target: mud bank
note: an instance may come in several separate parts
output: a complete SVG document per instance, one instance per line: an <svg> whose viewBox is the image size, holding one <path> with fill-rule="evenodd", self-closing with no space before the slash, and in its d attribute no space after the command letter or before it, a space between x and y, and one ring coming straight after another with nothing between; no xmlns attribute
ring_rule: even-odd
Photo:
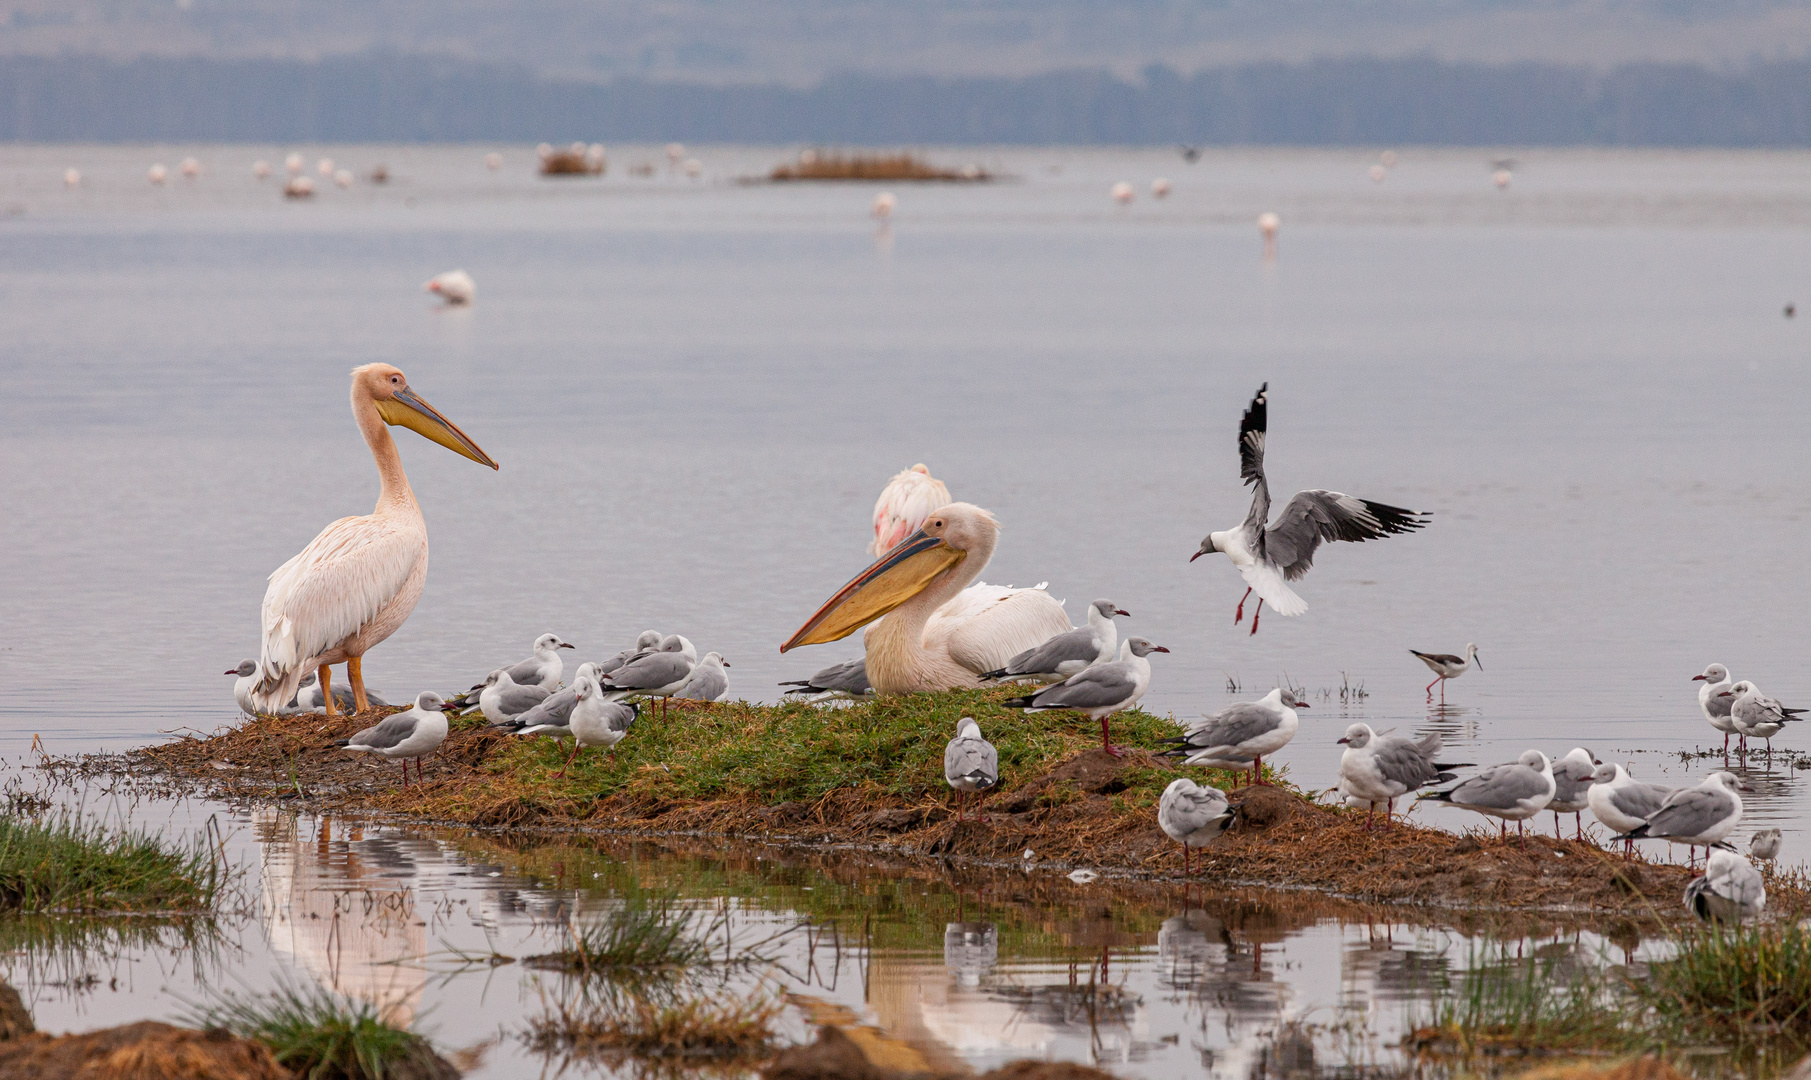
<svg viewBox="0 0 1811 1080"><path fill-rule="evenodd" d="M463 720L425 768L425 782L401 788L399 767L339 751L331 745L374 718L260 718L210 737L189 737L115 757L70 758L51 767L79 772L123 772L224 801L276 803L312 813L378 815L415 823L495 830L647 836L706 835L788 846L854 845L908 859L1015 866L1028 849L1039 870L1080 868L1157 883L1183 882L1181 851L1155 825L1155 802L1176 773L1166 761L1136 749L1117 759L1091 748L1083 722L1064 729L998 708L987 692L916 696L907 703L832 710L795 706L704 705L643 718L614 759L589 751L566 776L557 775L570 743L500 735ZM1289 786L1238 787L1232 774L1188 770L1245 804L1240 824L1199 855L1192 881L1215 886L1309 889L1359 903L1472 912L1539 912L1660 921L1683 919L1682 891L1693 874L1684 866L1625 859L1591 843L1534 835L1500 839L1492 827L1462 835L1400 822L1389 830L1368 827L1361 813L1314 803ZM1002 786L989 796L982 819L958 822L940 771L943 743L961 715L975 715L1001 751ZM1791 918L1811 914L1811 896L1798 876L1778 876L1769 884L1769 913ZM1115 733L1148 745L1168 730L1167 721L1134 713L1121 717Z"/></svg>

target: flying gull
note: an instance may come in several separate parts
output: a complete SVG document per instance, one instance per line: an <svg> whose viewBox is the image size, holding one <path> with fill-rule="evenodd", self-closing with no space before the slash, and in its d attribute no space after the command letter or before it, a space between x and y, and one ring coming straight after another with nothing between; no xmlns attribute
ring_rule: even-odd
<svg viewBox="0 0 1811 1080"><path fill-rule="evenodd" d="M1100 723L1104 751L1113 756L1121 756L1121 751L1111 744L1108 718L1114 713L1132 707L1140 700L1149 687L1151 669L1147 656L1154 652L1168 653L1169 649L1153 644L1141 637L1132 637L1123 642L1117 660L1090 666L1063 682L1046 688L1035 694L1002 702L1002 707L1024 709L1029 712L1065 709L1080 712Z"/></svg>
<svg viewBox="0 0 1811 1080"><path fill-rule="evenodd" d="M1183 764L1236 770L1250 768L1253 784L1262 784L1262 758L1275 753L1293 739L1299 723L1295 709L1306 709L1310 706L1286 688L1276 688L1259 701L1236 703L1205 718L1180 736L1162 741L1173 744L1164 754L1184 758Z"/></svg>
<svg viewBox="0 0 1811 1080"><path fill-rule="evenodd" d="M1056 635L1043 643L1016 655L1002 668L984 673L982 678L1039 683L1059 682L1092 665L1113 659L1118 645L1114 615L1130 615L1108 599L1098 599L1089 605L1087 625Z"/></svg>
<svg viewBox="0 0 1811 1080"><path fill-rule="evenodd" d="M351 751L375 753L387 759L400 760L403 768L404 788L408 787L408 761L416 761L417 780L421 779L421 758L437 749L448 736L448 725L443 709L443 699L437 694L430 691L421 693L411 709L390 716L378 724L360 731L349 739L336 742L335 746Z"/></svg>
<svg viewBox="0 0 1811 1080"><path fill-rule="evenodd" d="M1166 788L1161 796L1158 811L1158 824L1165 834L1183 845L1185 858L1185 877L1191 873L1192 850L1207 845L1222 835L1236 820L1238 808L1229 802L1225 793L1213 787L1200 785L1187 777L1174 780Z"/></svg>
<svg viewBox="0 0 1811 1080"><path fill-rule="evenodd" d="M1505 837L1507 820L1517 820L1518 834L1525 846L1524 822L1546 808L1554 795L1556 787L1551 764L1545 755L1535 749L1524 752L1517 761L1490 767L1450 789L1424 794L1419 800L1440 801L1502 819Z"/></svg>
<svg viewBox="0 0 1811 1080"><path fill-rule="evenodd" d="M1430 733L1416 740L1400 736L1378 736L1368 724L1354 722L1338 742L1348 747L1340 761L1341 793L1349 799L1357 799L1367 807L1367 827L1377 802L1385 803L1387 829L1395 800L1408 792L1458 778L1449 770L1467 766L1471 763L1440 763L1435 760L1442 750L1442 739L1438 733Z"/></svg>
<svg viewBox="0 0 1811 1080"><path fill-rule="evenodd" d="M1235 624L1241 621L1245 599L1255 590L1260 598L1250 632L1255 635L1263 604L1267 601L1284 617L1305 613L1309 606L1286 584L1307 574L1318 546L1324 541L1360 542L1417 530L1429 523L1424 514L1325 490L1301 490L1289 501L1274 525L1266 526L1270 510L1270 498L1264 464L1267 423L1267 383L1263 384L1242 417L1238 439L1242 480L1255 489L1247 519L1235 529L1210 533L1191 560L1209 552L1227 553L1249 586L1235 613Z"/></svg>
<svg viewBox="0 0 1811 1080"><path fill-rule="evenodd" d="M946 744L944 759L944 773L946 781L956 792L958 805L957 822L961 821L967 793L983 793L997 785L999 780L997 750L983 737L977 724L972 717L963 717L959 722L957 735Z"/></svg>

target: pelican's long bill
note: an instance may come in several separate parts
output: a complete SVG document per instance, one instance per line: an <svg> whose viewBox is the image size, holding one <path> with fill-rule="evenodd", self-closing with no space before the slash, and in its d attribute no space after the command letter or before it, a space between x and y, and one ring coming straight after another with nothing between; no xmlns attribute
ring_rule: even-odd
<svg viewBox="0 0 1811 1080"><path fill-rule="evenodd" d="M962 561L968 553L950 547L943 540L920 531L900 543L850 581L822 607L781 648L782 653L799 646L837 641L888 613L924 590L935 577Z"/></svg>
<svg viewBox="0 0 1811 1080"><path fill-rule="evenodd" d="M499 465L456 425L406 386L395 391L392 397L380 399L375 403L380 416L387 424L406 427L429 439L481 464L497 469Z"/></svg>

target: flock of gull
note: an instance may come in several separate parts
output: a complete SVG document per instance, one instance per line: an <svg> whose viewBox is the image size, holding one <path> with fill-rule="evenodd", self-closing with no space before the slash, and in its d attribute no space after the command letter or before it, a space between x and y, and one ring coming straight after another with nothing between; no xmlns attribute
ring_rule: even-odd
<svg viewBox="0 0 1811 1080"><path fill-rule="evenodd" d="M830 597L780 649L837 641L863 630L863 655L782 686L809 701L1015 684L1029 691L1005 707L1077 715L1099 724L1104 753L1121 755L1111 738L1111 716L1136 706L1151 685L1151 655L1170 651L1136 635L1120 640L1114 619L1130 614L1106 598L1089 604L1084 626L1071 626L1063 605L1044 589L994 586L978 580L998 543L999 524L986 509L952 500L946 487L921 464L895 475L875 505L870 564ZM369 364L352 372L352 411L377 466L382 488L373 514L337 520L272 575L263 602L260 656L234 667L235 698L247 713L363 712L382 702L363 687L361 658L407 619L426 581L427 532L389 429L400 425L494 470L498 464L386 364ZM1706 875L1693 880L1686 902L1706 919L1756 916L1766 902L1761 874L1725 841L1742 818L1741 780L1723 769L1678 790L1644 784L1580 746L1554 761L1537 749L1459 779L1473 763L1444 762L1438 733L1409 739L1356 722L1345 730L1337 791L1347 806L1365 808L1367 828L1381 806L1385 830L1405 795L1467 809L1518 827L1545 810L1574 814L1579 837L1586 808L1620 840L1656 839L1707 850ZM567 686L561 650L575 647L550 632L536 640L531 657L496 670L452 700L424 691L413 704L337 745L403 763L403 773L446 741L448 711L476 710L496 731L573 739L566 767L587 747L612 748L628 735L646 701L719 701L728 691L727 659L713 651L701 657L689 639L649 630L609 659L581 664ZM1413 532L1429 524L1425 514L1324 489L1297 491L1273 520L1265 464L1268 384L1253 397L1239 424L1240 476L1254 494L1243 522L1208 535L1191 558L1224 553L1248 586L1233 614L1237 626L1256 592L1249 633L1256 634L1265 605L1286 618L1309 609L1295 589L1325 541L1360 542ZM1249 771L1251 785L1266 785L1263 766L1295 738L1304 701L1286 686L1204 717L1152 749L1186 767ZM1698 676L1703 714L1722 733L1767 742L1799 715L1714 663ZM1225 792L1184 776L1162 793L1156 824L1184 848L1185 863L1237 822L1241 806ZM999 785L998 755L973 718L963 717L945 750L945 775L963 816L967 800ZM1461 656L1410 651L1435 674L1426 692L1481 665L1475 643ZM1779 829L1755 833L1750 853L1769 863L1779 851ZM345 664L347 687L333 686L331 667Z"/></svg>

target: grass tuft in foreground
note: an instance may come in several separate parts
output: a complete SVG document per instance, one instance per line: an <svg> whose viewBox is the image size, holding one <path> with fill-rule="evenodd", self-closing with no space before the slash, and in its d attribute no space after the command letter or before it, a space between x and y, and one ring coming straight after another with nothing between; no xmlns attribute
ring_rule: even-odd
<svg viewBox="0 0 1811 1080"><path fill-rule="evenodd" d="M0 911L28 913L63 912L194 912L212 908L227 877L212 850L203 842L180 848L150 833L137 830L113 831L69 813L46 818L0 817Z"/></svg>
<svg viewBox="0 0 1811 1080"><path fill-rule="evenodd" d="M374 1004L336 994L317 986L284 985L267 994L223 997L220 1001L195 1011L189 1021L199 1027L220 1028L267 1045L279 1063L301 1080L453 1080L458 1072L436 1055L424 1038L389 1024Z"/></svg>
<svg viewBox="0 0 1811 1080"><path fill-rule="evenodd" d="M713 940L722 930L722 917L710 918L698 909L683 907L674 896L632 897L602 919L572 927L570 946L558 952L531 957L524 962L527 966L576 974L597 974L633 981L665 979L712 962Z"/></svg>
<svg viewBox="0 0 1811 1080"><path fill-rule="evenodd" d="M1634 1025L1626 997L1601 971L1590 967L1568 967L1552 959L1498 959L1472 964L1462 975L1457 986L1437 997L1431 1017L1416 1025L1408 1040L1414 1048L1431 1054L1469 1059L1479 1055L1518 1054L1530 1051L1628 1050L1641 1047L1647 1042Z"/></svg>
<svg viewBox="0 0 1811 1080"><path fill-rule="evenodd" d="M1811 1045L1811 934L1801 923L1742 928L1715 926L1681 937L1677 954L1672 959L1652 964L1648 980L1634 985L1634 991L1662 1024L1736 1044L1759 1036L1781 1038L1799 1046Z"/></svg>
<svg viewBox="0 0 1811 1080"><path fill-rule="evenodd" d="M562 1005L533 1020L524 1035L525 1044L540 1054L571 1053L583 1055L615 1052L642 1057L724 1061L758 1059L773 1052L776 1036L772 1025L783 1010L783 1004L761 991L745 997L706 994L665 1003L627 994L578 1007Z"/></svg>

